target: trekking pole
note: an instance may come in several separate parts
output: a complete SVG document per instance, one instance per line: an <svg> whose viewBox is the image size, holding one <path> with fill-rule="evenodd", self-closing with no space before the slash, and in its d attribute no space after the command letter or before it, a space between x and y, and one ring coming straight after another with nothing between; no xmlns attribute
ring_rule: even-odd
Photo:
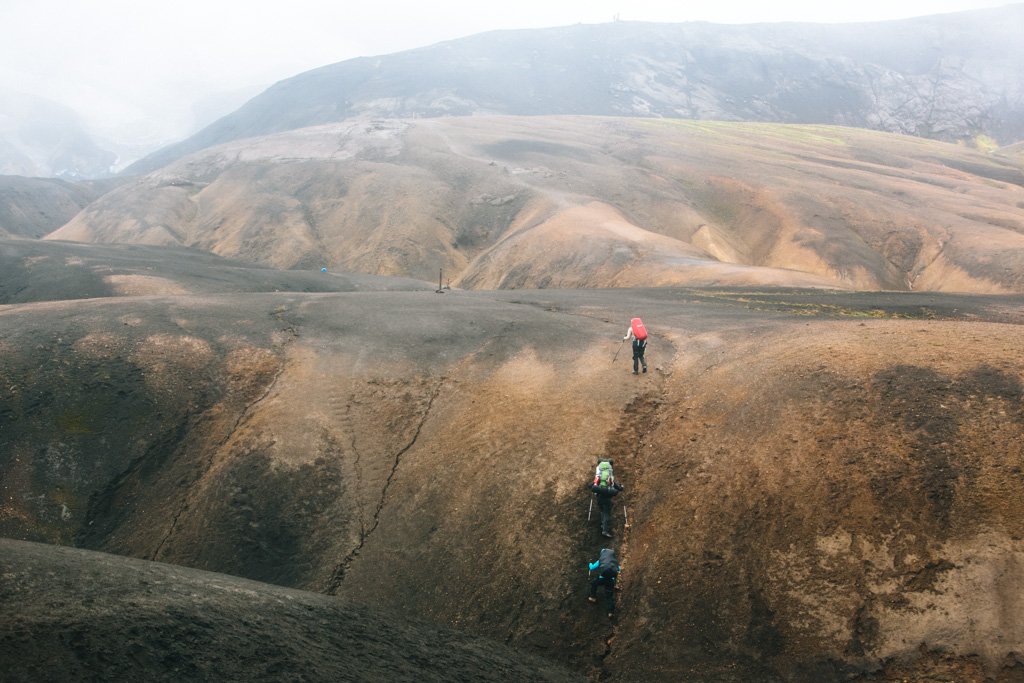
<svg viewBox="0 0 1024 683"><path fill-rule="evenodd" d="M588 509L588 515L587 519L588 523L591 519L591 517L593 502L593 497L591 497L590 502Z"/></svg>
<svg viewBox="0 0 1024 683"><path fill-rule="evenodd" d="M624 519L625 528L629 528L628 515L628 510L627 506L623 503Z"/></svg>
<svg viewBox="0 0 1024 683"><path fill-rule="evenodd" d="M614 363L616 359L618 354L621 349L625 340L624 338L621 342L620 340L620 345L617 349L615 354L613 357L613 363Z"/></svg>

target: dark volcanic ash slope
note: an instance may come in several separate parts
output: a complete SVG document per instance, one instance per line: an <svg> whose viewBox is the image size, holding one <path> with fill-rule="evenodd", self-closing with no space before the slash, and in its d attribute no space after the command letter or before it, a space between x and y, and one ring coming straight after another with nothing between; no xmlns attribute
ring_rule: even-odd
<svg viewBox="0 0 1024 683"><path fill-rule="evenodd" d="M394 614L376 612L346 600L277 587L228 576L80 550L0 539L0 651L4 681L79 680L181 680L426 681L582 681L583 677L509 647Z"/></svg>
<svg viewBox="0 0 1024 683"><path fill-rule="evenodd" d="M959 141L983 132L1007 144L1024 138L1024 57L1019 38L1024 28L1024 8L1018 4L1003 8L869 24L764 24L732 26L703 23L651 24L629 22L488 33L397 54L355 59L314 70L283 81L189 139L137 162L128 172L146 173L195 151L233 140L360 117L425 117L486 114L630 116L838 124Z"/></svg>
<svg viewBox="0 0 1024 683"><path fill-rule="evenodd" d="M52 241L0 240L0 305L7 304L116 296L197 295L250 292L322 292L400 290L429 290L437 287L417 280L350 273L286 271L263 268L236 260L226 259L198 250L178 247L135 245L97 245Z"/></svg>
<svg viewBox="0 0 1024 683"><path fill-rule="evenodd" d="M49 237L82 241L186 245L280 267L319 267L432 280L442 265L454 283L465 288L611 287L725 284L815 286L866 289L1014 292L1024 290L1024 169L1013 155L986 154L954 145L904 136L833 127L570 117L468 118L325 125L228 144L190 157L109 193Z"/></svg>
<svg viewBox="0 0 1024 683"><path fill-rule="evenodd" d="M1024 556L1019 530L1024 522L1024 358L1020 346L1022 300L1014 297L702 289L493 292L391 292L231 295L197 299L145 297L0 307L0 469L0 535L72 544L328 592L493 637L610 680L872 680L880 677L1019 680L1024 640L1020 619ZM624 559L620 615L614 622L585 602L586 564L603 542L588 517L583 485L598 455L614 456L631 525L617 508L614 543ZM649 373L635 377L613 356L630 314L642 314L652 332Z"/></svg>

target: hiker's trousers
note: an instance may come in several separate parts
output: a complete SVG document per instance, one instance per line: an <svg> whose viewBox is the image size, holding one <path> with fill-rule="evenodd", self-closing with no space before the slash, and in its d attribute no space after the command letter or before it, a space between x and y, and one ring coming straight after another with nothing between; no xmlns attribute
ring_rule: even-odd
<svg viewBox="0 0 1024 683"><path fill-rule="evenodd" d="M598 586L604 586L609 613L614 612L615 606L615 577L607 578L603 576L598 576L591 581L590 588L590 596L596 598L598 589Z"/></svg>
<svg viewBox="0 0 1024 683"><path fill-rule="evenodd" d="M647 365L644 356L646 344L641 344L636 341L634 341L632 345L633 351L633 369L634 373L638 372L638 364L641 364L646 371Z"/></svg>

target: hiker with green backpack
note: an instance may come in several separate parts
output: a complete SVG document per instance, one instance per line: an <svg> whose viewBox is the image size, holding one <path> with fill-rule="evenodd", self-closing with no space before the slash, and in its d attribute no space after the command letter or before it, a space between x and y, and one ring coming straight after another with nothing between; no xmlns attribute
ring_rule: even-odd
<svg viewBox="0 0 1024 683"><path fill-rule="evenodd" d="M611 538L611 527L612 499L625 488L615 480L613 470L613 461L609 459L600 459L596 468L594 482L587 487L594 493L601 516L601 532L604 537Z"/></svg>

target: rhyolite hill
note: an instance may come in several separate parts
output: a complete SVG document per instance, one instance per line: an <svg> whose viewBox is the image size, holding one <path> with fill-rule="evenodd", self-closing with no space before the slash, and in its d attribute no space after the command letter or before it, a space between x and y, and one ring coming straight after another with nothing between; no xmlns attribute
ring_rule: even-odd
<svg viewBox="0 0 1024 683"><path fill-rule="evenodd" d="M480 117L334 123L237 141L198 152L122 186L100 198L47 238L88 242L187 246L280 268L328 269L436 280L439 267L455 286L472 289L702 285L776 285L871 290L957 291L987 293L1024 292L1024 166L1016 153L988 153L945 142L846 127L594 117Z"/></svg>
<svg viewBox="0 0 1024 683"><path fill-rule="evenodd" d="M1024 52L1019 41L1024 28L1024 4L877 23L716 25L707 23L659 24L631 22L485 33L395 54L358 58L319 68L282 81L192 137L153 154L128 168L131 174L151 171L191 152L233 140L356 118L378 117L395 118L479 115L594 115L834 124L910 134L952 141L986 135L1005 145L1024 138Z"/></svg>

